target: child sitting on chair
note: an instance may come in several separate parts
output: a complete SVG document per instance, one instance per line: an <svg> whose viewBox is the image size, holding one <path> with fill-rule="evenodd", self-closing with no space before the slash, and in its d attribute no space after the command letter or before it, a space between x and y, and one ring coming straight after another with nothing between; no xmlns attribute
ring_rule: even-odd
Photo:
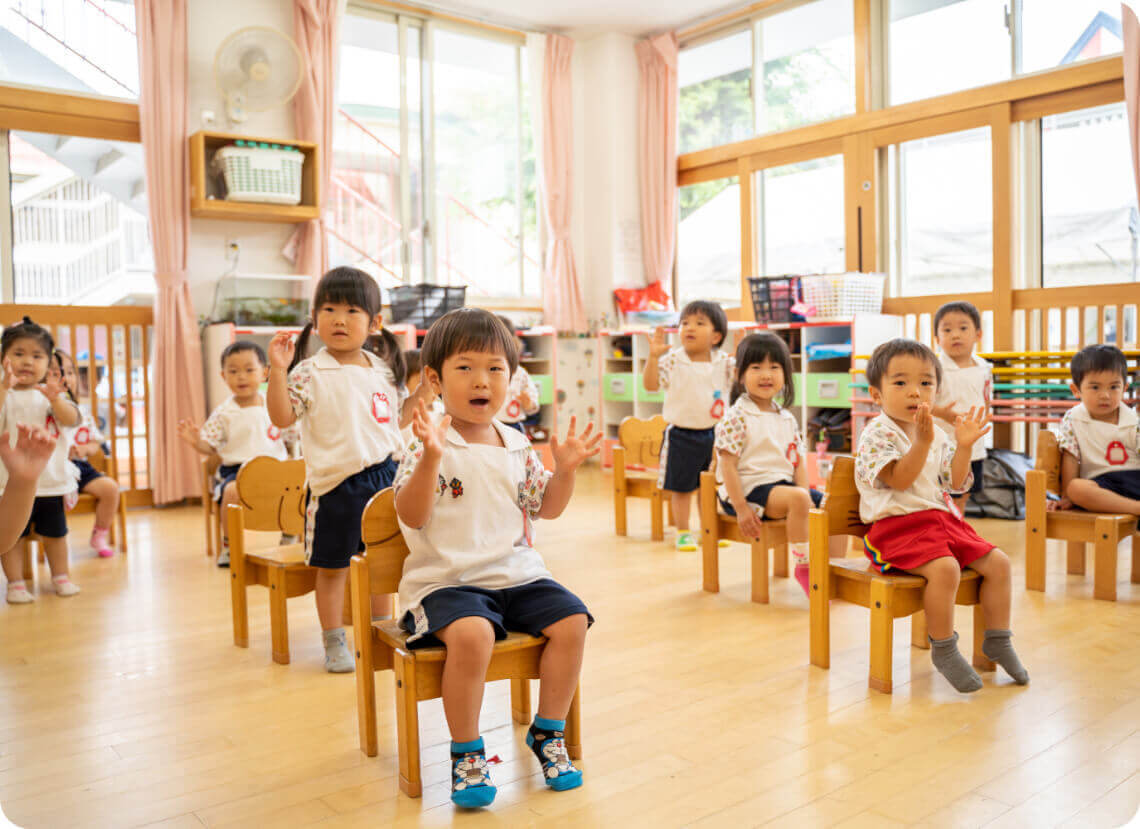
<svg viewBox="0 0 1140 829"><path fill-rule="evenodd" d="M1059 445L1062 450L1061 483L1063 498L1059 506L1063 508L1075 505L1093 512L1140 515L1140 421L1135 410L1121 402L1128 382L1126 357L1118 348L1106 345L1091 345L1077 353L1071 363L1071 391L1082 402L1064 415L1059 430Z"/></svg>
<svg viewBox="0 0 1140 829"><path fill-rule="evenodd" d="M525 434L524 420L540 411L538 388L525 368L520 363L515 370L509 382L507 394L502 407L497 416L498 420ZM499 315L499 320L514 334L520 360L526 343L517 334L513 322L504 315Z"/></svg>
<svg viewBox="0 0 1140 829"><path fill-rule="evenodd" d="M412 418L416 440L408 447L394 480L396 512L409 550L398 592L410 649L442 644L447 650L442 681L443 706L452 740L452 801L463 807L485 807L495 798L478 724L486 677L494 643L512 630L548 637L540 667L541 688L537 715L526 739L542 766L546 784L557 791L581 786L582 773L571 764L564 742L565 721L577 687L587 626L593 621L582 601L551 577L534 545L534 519L559 517L572 495L577 466L600 451L600 434L591 435L592 423L578 436L573 417L564 443L552 437L553 475L547 472L525 436L496 419L517 364L518 349L513 333L491 313L474 307L453 310L432 325L423 343L424 378L442 398L446 412L442 419L432 419L421 399Z"/></svg>
<svg viewBox="0 0 1140 829"><path fill-rule="evenodd" d="M1021 685L1030 680L1012 647L1010 626L1011 570L1007 555L979 536L964 520L952 498L970 490L970 448L989 431L989 416L977 407L957 416L953 440L935 426L931 410L941 381L941 365L932 350L913 340L895 339L876 347L865 369L872 398L882 410L861 433L856 450L855 478L860 497L860 519L872 527L864 539L865 553L881 573L905 572L925 577L924 603L934 667L960 692L967 693L981 689L982 680L957 648L958 634L953 630L954 606L962 569L969 567L982 575L981 602L987 626L982 652L1000 665Z"/></svg>

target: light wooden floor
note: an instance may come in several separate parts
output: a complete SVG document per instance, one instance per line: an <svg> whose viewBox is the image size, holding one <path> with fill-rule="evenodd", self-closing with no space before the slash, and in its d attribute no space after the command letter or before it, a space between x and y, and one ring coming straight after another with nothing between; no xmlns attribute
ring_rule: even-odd
<svg viewBox="0 0 1140 829"><path fill-rule="evenodd" d="M540 528L541 548L557 578L583 595L598 620L589 637L583 683L585 787L565 794L546 791L519 726L511 725L504 682L489 687L482 724L500 796L487 813L455 815L448 800L447 734L439 702L422 704L425 792L421 801L397 794L391 674L378 674L381 756L370 760L358 751L353 677L325 675L311 596L290 601L293 665L271 663L265 590L251 590L251 648L232 647L228 575L204 558L198 509L130 513L130 557L101 561L83 549L89 518L75 521L73 572L84 593L67 601L42 593L34 606L0 606L0 801L8 817L24 827L375 826L391 825L612 826L1049 826L1117 826L1134 814L1140 797L1140 588L1127 583L1127 548L1122 549L1118 603L1091 600L1091 579L1064 576L1061 549L1051 547L1048 594L1024 593L1021 524L979 521L980 531L1010 552L1015 563L1015 641L1034 683L1019 689L1003 674L987 676L981 693L959 697L930 667L928 652L911 651L905 621L896 628L895 694L887 697L867 690L867 612L842 604L833 609L832 671L808 667L807 602L794 582L778 580L770 607L749 603L745 548L724 551L721 595L701 593L697 558L648 541L648 504L631 504L631 538L614 537L607 477L585 473L566 517ZM963 641L969 641L970 616L959 615Z"/></svg>

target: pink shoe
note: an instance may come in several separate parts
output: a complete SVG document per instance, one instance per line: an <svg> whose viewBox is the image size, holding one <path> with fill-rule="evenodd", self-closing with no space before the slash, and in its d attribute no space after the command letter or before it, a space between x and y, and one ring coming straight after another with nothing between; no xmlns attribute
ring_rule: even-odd
<svg viewBox="0 0 1140 829"><path fill-rule="evenodd" d="M806 596L810 597L810 578L809 565L806 563L797 563L794 569L794 578L803 590Z"/></svg>
<svg viewBox="0 0 1140 829"><path fill-rule="evenodd" d="M96 551L99 556L105 558L113 557L115 554L109 543L109 530L96 527L93 531L91 536L90 543L91 548Z"/></svg>

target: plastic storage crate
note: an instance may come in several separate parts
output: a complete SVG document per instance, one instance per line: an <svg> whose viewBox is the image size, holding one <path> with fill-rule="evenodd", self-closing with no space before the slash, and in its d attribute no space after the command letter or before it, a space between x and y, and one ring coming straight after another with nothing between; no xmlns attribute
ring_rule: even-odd
<svg viewBox="0 0 1140 829"><path fill-rule="evenodd" d="M214 165L221 170L225 184L227 201L269 203L295 205L301 202L304 154L296 148L273 144L239 141L232 145L221 148L214 155Z"/></svg>
<svg viewBox="0 0 1140 829"><path fill-rule="evenodd" d="M393 323L407 322L419 329L426 329L447 312L465 305L466 286L445 286L425 283L415 285L394 287L390 291L390 303Z"/></svg>
<svg viewBox="0 0 1140 829"><path fill-rule="evenodd" d="M804 304L810 308L814 308L813 318L846 318L862 312L881 313L884 290L885 274L871 273L847 273L839 275L805 276L801 278Z"/></svg>
<svg viewBox="0 0 1140 829"><path fill-rule="evenodd" d="M797 302L797 289L800 278L795 276L780 276L776 277L749 277L750 288L755 318L757 322L789 322L793 320L792 308Z"/></svg>

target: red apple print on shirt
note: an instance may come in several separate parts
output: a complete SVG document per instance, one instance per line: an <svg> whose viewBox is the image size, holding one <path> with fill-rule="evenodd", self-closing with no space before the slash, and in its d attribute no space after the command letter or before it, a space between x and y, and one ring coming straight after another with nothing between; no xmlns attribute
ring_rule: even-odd
<svg viewBox="0 0 1140 829"><path fill-rule="evenodd" d="M391 419L390 412L390 404L387 395L380 392L373 393L371 406L374 419L381 424L389 423Z"/></svg>
<svg viewBox="0 0 1140 829"><path fill-rule="evenodd" d="M511 400L507 407L506 412L507 417L514 419L518 418L521 414L521 406L518 400Z"/></svg>
<svg viewBox="0 0 1140 829"><path fill-rule="evenodd" d="M1118 441L1113 441L1107 446L1106 456L1106 460L1109 465L1122 465L1126 463L1128 458L1128 451L1122 442Z"/></svg>
<svg viewBox="0 0 1140 829"><path fill-rule="evenodd" d="M710 410L711 416L716 419L720 419L724 415L725 405L723 399L718 398L714 402Z"/></svg>
<svg viewBox="0 0 1140 829"><path fill-rule="evenodd" d="M76 432L74 438L74 443L77 445L87 445L90 441L90 434L87 427L80 427Z"/></svg>
<svg viewBox="0 0 1140 829"><path fill-rule="evenodd" d="M281 432L279 428L272 424L268 427L267 434L268 438L272 441L276 441L280 439L281 435Z"/></svg>
<svg viewBox="0 0 1140 829"><path fill-rule="evenodd" d="M50 414L46 416L45 425L46 430L54 437L58 438L60 435L60 431L54 417Z"/></svg>
<svg viewBox="0 0 1140 829"><path fill-rule="evenodd" d="M786 452L786 458L794 467L798 467L800 460L797 444L793 442L788 445Z"/></svg>

